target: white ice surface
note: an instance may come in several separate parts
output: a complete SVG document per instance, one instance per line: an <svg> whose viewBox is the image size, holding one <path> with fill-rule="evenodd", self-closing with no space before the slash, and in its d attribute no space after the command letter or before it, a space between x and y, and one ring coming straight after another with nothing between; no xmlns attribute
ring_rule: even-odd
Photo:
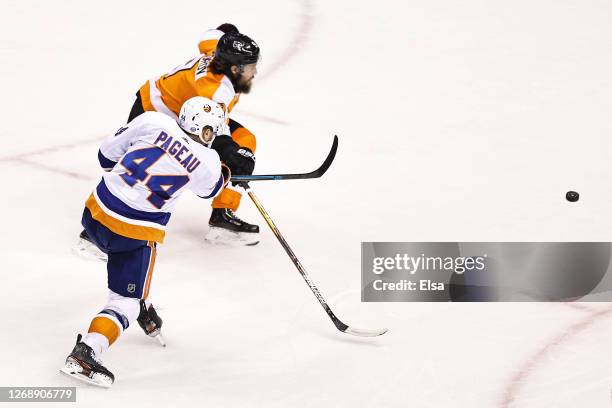
<svg viewBox="0 0 612 408"><path fill-rule="evenodd" d="M76 406L330 407L609 407L612 386L610 305L360 303L360 241L610 241L612 103L612 3L603 0L381 1L365 5L346 0L235 1L218 3L198 1L63 1L3 0L0 16L1 153L3 233L0 237L0 386L72 386L58 371L78 332L85 332L91 318L106 303L105 265L74 258L69 252L78 235L83 202L101 174L95 157L100 139L124 123L137 90L144 81L191 58L200 32L229 20L258 41L265 55L251 95L242 97L235 116L258 136L257 173L312 170L326 154L335 132L341 137L338 157L327 175L320 180L252 184L258 195L338 316L356 327L390 327L381 339L356 339L336 331L246 196L238 214L262 226L262 242L253 248L220 248L203 244L210 205L186 194L178 205L156 265L151 295L164 319L165 349L132 326L103 358L118 380L110 391L79 385ZM581 192L578 204L563 200L566 190Z"/></svg>

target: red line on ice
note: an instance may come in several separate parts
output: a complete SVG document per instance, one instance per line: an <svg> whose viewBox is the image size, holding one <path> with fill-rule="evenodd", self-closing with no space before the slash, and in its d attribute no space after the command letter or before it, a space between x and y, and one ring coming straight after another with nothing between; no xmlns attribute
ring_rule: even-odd
<svg viewBox="0 0 612 408"><path fill-rule="evenodd" d="M13 160L20 163L29 165L40 169L70 177L81 180L86 180L88 181L93 179L78 173L65 170L30 160L23 158Z"/></svg>
<svg viewBox="0 0 612 408"><path fill-rule="evenodd" d="M581 303L571 302L560 302L560 304L574 309L583 311L588 312L596 312L597 310L598 309L594 308L588 306Z"/></svg>
<svg viewBox="0 0 612 408"><path fill-rule="evenodd" d="M594 312L576 323L572 324L559 334L548 341L519 368L512 377L503 392L500 404L500 408L511 408L514 401L529 377L545 359L558 346L563 343L567 343L598 320L612 314L612 306L608 308Z"/></svg>
<svg viewBox="0 0 612 408"><path fill-rule="evenodd" d="M36 155L41 155L49 153L52 153L66 149L78 147L84 144L91 143L99 141L104 138L98 136L94 138L90 138L69 143L61 145L54 146L42 148L40 149L22 153L11 156L4 157L0 157L0 162L14 161L18 161L26 157Z"/></svg>
<svg viewBox="0 0 612 408"><path fill-rule="evenodd" d="M313 20L313 4L311 0L299 0L301 10L300 13L300 21L294 33L293 38L284 51L277 60L270 64L271 68L259 76L259 83L269 78L277 71L282 68L302 50L314 25Z"/></svg>

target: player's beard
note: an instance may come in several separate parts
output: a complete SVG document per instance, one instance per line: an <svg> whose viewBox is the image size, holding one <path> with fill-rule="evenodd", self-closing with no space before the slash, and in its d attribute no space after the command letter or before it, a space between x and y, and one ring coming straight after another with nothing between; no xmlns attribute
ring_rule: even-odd
<svg viewBox="0 0 612 408"><path fill-rule="evenodd" d="M248 80L246 80L242 77L238 77L234 84L234 88L236 93L247 94L250 92L252 84L252 78Z"/></svg>

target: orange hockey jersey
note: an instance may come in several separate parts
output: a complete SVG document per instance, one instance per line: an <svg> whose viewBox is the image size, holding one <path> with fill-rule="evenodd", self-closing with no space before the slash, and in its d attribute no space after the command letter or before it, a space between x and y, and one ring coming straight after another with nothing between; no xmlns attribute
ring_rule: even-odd
<svg viewBox="0 0 612 408"><path fill-rule="evenodd" d="M176 119L183 103L188 99L195 96L202 96L213 100L222 105L227 114L231 111L239 99L229 78L222 74L214 74L207 69L212 58L217 44L224 32L214 29L206 31L198 45L201 54L186 63L175 68L166 74L148 81L140 88L140 93L144 110L161 112Z"/></svg>

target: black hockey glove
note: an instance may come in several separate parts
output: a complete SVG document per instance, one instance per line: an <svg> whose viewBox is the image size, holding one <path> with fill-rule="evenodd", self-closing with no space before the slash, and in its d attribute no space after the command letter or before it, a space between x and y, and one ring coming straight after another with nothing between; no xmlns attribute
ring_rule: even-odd
<svg viewBox="0 0 612 408"><path fill-rule="evenodd" d="M232 174L241 175L251 175L253 172L255 164L255 157L250 149L240 146L232 140L230 136L222 135L216 137L213 142L212 148L217 151L221 159L230 169Z"/></svg>
<svg viewBox="0 0 612 408"><path fill-rule="evenodd" d="M230 170L233 166L235 174L247 175L251 175L253 173L255 165L255 157L251 150L245 147L241 147L228 156L228 160L227 164Z"/></svg>

